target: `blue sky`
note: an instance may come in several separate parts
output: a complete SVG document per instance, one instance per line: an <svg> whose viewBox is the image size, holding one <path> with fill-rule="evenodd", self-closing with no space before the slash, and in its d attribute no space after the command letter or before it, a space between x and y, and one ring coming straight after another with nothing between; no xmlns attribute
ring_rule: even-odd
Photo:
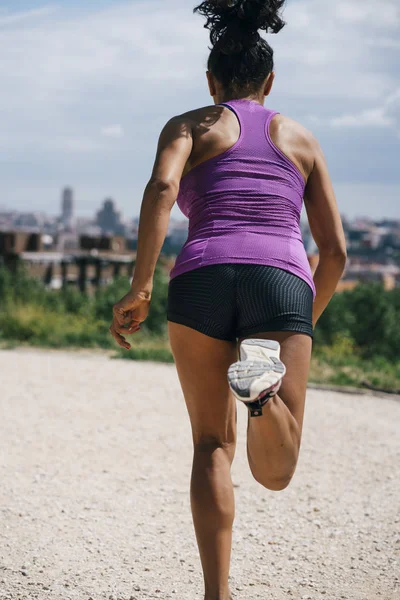
<svg viewBox="0 0 400 600"><path fill-rule="evenodd" d="M43 210L54 214L58 212L61 188L66 184L74 186L78 211L83 215L91 215L106 196L112 196L127 217L138 213L144 187L151 170L158 134L164 123L175 114L210 103L204 76L208 42L201 18L191 14L192 4L184 0L116 0L43 2L39 0L14 0L0 9L0 74L2 82L0 144L0 207ZM276 83L267 105L301 122L317 136L327 156L341 211L349 216L400 217L400 83L398 73L400 54L400 11L398 0L339 0L332 2L317 0L289 0L285 14L288 25L279 35L269 37L276 54Z"/></svg>

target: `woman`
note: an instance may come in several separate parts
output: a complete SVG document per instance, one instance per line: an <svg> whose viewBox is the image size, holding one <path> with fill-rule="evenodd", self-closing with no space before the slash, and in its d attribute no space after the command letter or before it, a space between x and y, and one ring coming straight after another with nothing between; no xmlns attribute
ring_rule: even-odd
<svg viewBox="0 0 400 600"><path fill-rule="evenodd" d="M234 512L234 497L230 471L235 452L236 432L236 396L249 406L248 451L249 466L256 480L270 490L284 490L294 476L299 452L314 327L333 295L346 263L346 250L343 229L326 163L317 141L303 126L263 106L274 82L273 51L258 30L277 33L284 25L280 15L284 0L208 0L194 9L206 17L212 43L207 74L209 89L215 104L170 119L161 134L153 172L145 191L141 213L136 268L130 292L115 307L111 333L122 347L130 349L124 335L137 332L149 311L154 271L167 231L171 210L176 200L189 221L189 237L170 276L168 316L170 341L192 425L194 452L191 486L191 506L205 580L205 600L231 599L228 582ZM313 279L299 227L303 198L321 258Z"/></svg>

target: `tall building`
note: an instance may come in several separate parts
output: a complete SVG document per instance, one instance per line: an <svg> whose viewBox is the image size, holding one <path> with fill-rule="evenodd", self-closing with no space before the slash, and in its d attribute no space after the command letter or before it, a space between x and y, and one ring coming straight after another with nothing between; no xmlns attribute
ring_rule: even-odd
<svg viewBox="0 0 400 600"><path fill-rule="evenodd" d="M65 228L70 229L72 228L74 215L74 205L73 190L67 187L63 190L62 195L62 210L61 221Z"/></svg>
<svg viewBox="0 0 400 600"><path fill-rule="evenodd" d="M121 221L121 217L115 206L114 200L110 199L106 199L104 202L103 207L97 214L97 224L101 229L103 233L107 233L121 235L125 235L125 227Z"/></svg>

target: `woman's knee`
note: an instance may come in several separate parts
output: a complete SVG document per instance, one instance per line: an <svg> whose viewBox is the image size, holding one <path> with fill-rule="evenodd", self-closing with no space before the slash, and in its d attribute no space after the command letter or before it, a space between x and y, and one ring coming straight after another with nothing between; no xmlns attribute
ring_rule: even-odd
<svg viewBox="0 0 400 600"><path fill-rule="evenodd" d="M230 435L222 438L216 435L196 435L193 440L194 448L195 452L211 454L212 453L219 449L226 451L229 451L236 446L236 437L234 433Z"/></svg>
<svg viewBox="0 0 400 600"><path fill-rule="evenodd" d="M218 456L222 459L228 458L232 462L235 454L236 446L236 436L232 433L231 435L221 438L217 436L209 435L204 435L196 436L193 441L194 447L194 455L199 458L202 456L209 459L218 460Z"/></svg>
<svg viewBox="0 0 400 600"><path fill-rule="evenodd" d="M278 474L273 474L265 470L261 470L250 466L252 474L255 480L261 485L267 489L271 491L282 491L286 489L290 484L292 480L295 473L296 468L284 471Z"/></svg>
<svg viewBox="0 0 400 600"><path fill-rule="evenodd" d="M274 478L267 479L262 485L267 489L271 491L282 491L286 489L290 484L293 477L292 474L291 476L278 478L272 479Z"/></svg>

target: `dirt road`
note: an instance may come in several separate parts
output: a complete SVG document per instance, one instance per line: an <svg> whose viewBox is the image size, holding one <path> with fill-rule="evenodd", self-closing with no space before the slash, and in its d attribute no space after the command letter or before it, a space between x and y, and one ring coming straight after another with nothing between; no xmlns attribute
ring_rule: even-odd
<svg viewBox="0 0 400 600"><path fill-rule="evenodd" d="M188 491L191 465L191 437L188 419L174 366L111 360L102 355L25 351L1 351L0 356L1 381L0 468L0 599L142 600L156 599L202 600L202 580L191 520ZM282 493L268 492L252 480L246 461L245 445L246 409L239 406L239 443L233 471L237 503L231 581L235 600L299 600L391 600L400 599L400 485L398 475L400 460L400 402L390 399L309 390L300 465L292 485Z"/></svg>

